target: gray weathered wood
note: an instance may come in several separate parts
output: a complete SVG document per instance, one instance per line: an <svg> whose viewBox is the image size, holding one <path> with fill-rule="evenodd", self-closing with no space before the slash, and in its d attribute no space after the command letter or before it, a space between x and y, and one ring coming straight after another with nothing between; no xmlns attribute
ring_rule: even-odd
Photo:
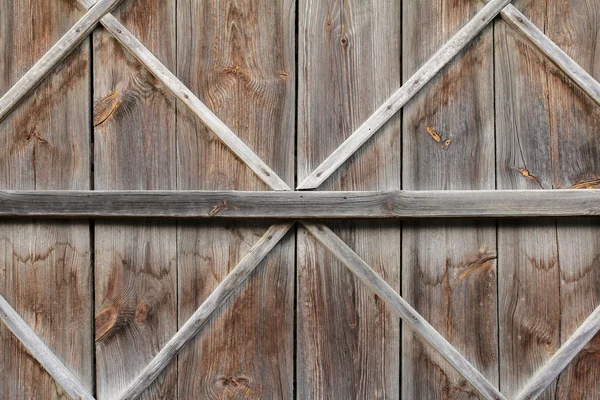
<svg viewBox="0 0 600 400"><path fill-rule="evenodd" d="M95 223L95 289L96 371L97 397L102 400L115 399L177 331L177 227L174 221L112 221L102 220ZM162 84L119 43L111 33L99 27L93 34L94 152L94 188L100 190L172 190L177 188L176 108L175 100ZM174 69L176 64L176 51L175 0L160 1L139 0L124 3L114 14L166 65ZM177 398L177 365L170 364L141 398L146 399Z"/></svg>
<svg viewBox="0 0 600 400"><path fill-rule="evenodd" d="M298 185L298 189L312 189L317 187L347 160L416 94L446 65L468 44L472 41L481 30L487 26L500 11L508 4L511 0L492 0L484 7L455 35L437 52L382 105L368 119L304 180Z"/></svg>
<svg viewBox="0 0 600 400"><path fill-rule="evenodd" d="M298 85L298 181L302 180L401 85L401 35L400 2L396 0L299 0ZM338 398L343 399L372 398L399 399L400 341L399 318L377 299L329 252L304 227L298 227L297 247L297 342L296 397L300 399ZM380 133L378 140L357 153L353 163L345 166L327 182L323 190L400 190L400 116L396 115ZM398 291L400 284L400 225L398 221L339 221L332 224L333 229L356 248L363 249L366 260ZM339 204L347 201L339 197Z"/></svg>
<svg viewBox="0 0 600 400"><path fill-rule="evenodd" d="M25 347L29 352L56 381L63 389L68 394L75 400L93 400L94 398L89 392L69 370L43 342L38 336L0 294L0 318L5 323L8 328Z"/></svg>
<svg viewBox="0 0 600 400"><path fill-rule="evenodd" d="M131 383L119 399L135 399L153 382L160 373L175 357L184 346L202 329L213 314L235 291L240 289L243 283L275 245L281 240L294 224L272 225L268 230L228 275L219 284L202 304L144 369Z"/></svg>
<svg viewBox="0 0 600 400"><path fill-rule="evenodd" d="M0 293L4 297L55 355L91 394L94 389L92 306L90 234L89 222L85 220L74 221L64 220L42 221L30 219L17 221L0 220ZM90 42L86 38L0 124L0 189L90 190L90 77L89 70ZM67 2L31 2L27 0L0 1L0 93L6 93L35 62L39 60L83 14ZM27 351L4 325L0 323L0 399L52 399L69 397L54 380Z"/></svg>
<svg viewBox="0 0 600 400"><path fill-rule="evenodd" d="M600 216L600 190L596 189L579 190L529 191L524 190L414 191L372 191L350 192L346 191L320 192L208 191L41 191L0 191L0 217L102 218L195 218L308 219L321 218L344 219L367 218L379 219L442 218L514 218Z"/></svg>
<svg viewBox="0 0 600 400"><path fill-rule="evenodd" d="M565 342L561 347L534 376L515 398L515 400L525 400L534 399L541 395L544 390L552 383L600 330L600 307L597 307L593 312L569 338ZM590 387L589 395L592 395L594 388Z"/></svg>
<svg viewBox="0 0 600 400"><path fill-rule="evenodd" d="M149 50L112 15L106 15L100 21L105 28L114 35L117 40L136 57L138 61L154 74L176 98L184 104L240 159L254 171L257 176L275 190L288 190L287 186L269 166L249 147L224 123ZM93 4L93 0L78 0L86 6Z"/></svg>
<svg viewBox="0 0 600 400"><path fill-rule="evenodd" d="M573 80L573 82L595 102L600 106L600 83L578 64L549 38L521 12L511 4L510 4L502 10L501 14L502 18L526 37L544 54L566 75Z"/></svg>
<svg viewBox="0 0 600 400"><path fill-rule="evenodd" d="M453 366L487 399L505 399L495 386L491 383L441 335L413 308L345 243L326 226L322 224L315 224L303 221L304 226L324 245L353 273L361 280L378 296L400 316L402 320L418 333L430 344Z"/></svg>
<svg viewBox="0 0 600 400"><path fill-rule="evenodd" d="M402 244L402 295L430 324L472 362L475 367L494 384L498 385L496 262L495 221L468 220L410 221L403 223ZM413 190L446 190L450 193L437 192L435 196L446 197L458 189L489 190L494 189L493 44L492 27L488 26L478 37L417 95L403 109L403 132L402 141L403 161L402 174L403 188ZM403 75L409 77L450 37L477 13L477 3L431 0L403 1L403 52L404 56ZM402 345L402 398L414 399L475 397L473 388L429 346L409 329L404 329ZM463 201L464 206L480 194L471 191L475 195ZM511 205L507 202L498 209L509 210Z"/></svg>
<svg viewBox="0 0 600 400"><path fill-rule="evenodd" d="M197 121L197 112L179 103L177 124L178 160L178 189L289 190L294 179L295 87L295 0L205 1L179 0L177 20L179 44L177 54L177 76L217 115L274 170L281 174L281 179L271 171L269 179L260 179L218 140L212 131ZM193 340L178 356L179 371L196 371L192 374L180 373L178 379L179 398L292 398L294 385L293 309L294 305L294 238L291 234L263 261L264 265L249 278L244 291L224 305L221 312L210 319L202 335ZM178 312L180 325L189 318L268 228L266 221L216 223L210 222L182 221L178 228L179 298Z"/></svg>
<svg viewBox="0 0 600 400"><path fill-rule="evenodd" d="M80 44L93 29L102 17L118 5L121 0L99 0L78 22L49 50L36 63L17 83L0 98L0 122L2 122L5 118L16 106L22 102L26 95L30 93L59 63L62 60L72 52L78 44Z"/></svg>

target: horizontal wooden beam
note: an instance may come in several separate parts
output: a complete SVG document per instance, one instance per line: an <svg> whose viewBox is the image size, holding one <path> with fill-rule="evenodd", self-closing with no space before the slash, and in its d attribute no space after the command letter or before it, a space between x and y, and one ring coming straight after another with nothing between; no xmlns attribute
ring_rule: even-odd
<svg viewBox="0 0 600 400"><path fill-rule="evenodd" d="M288 192L266 191L262 192L226 191L0 191L0 217L63 218L238 218L265 219L399 219L422 218L480 218L600 216L600 190L595 189L579 190L499 191L393 191L371 192Z"/></svg>
<svg viewBox="0 0 600 400"><path fill-rule="evenodd" d="M600 215L600 190L556 190L552 191L399 191L377 192L254 192L232 191L0 191L0 217L53 217L108 218L112 217L203 218L272 218L276 219L319 218L384 218L525 217L593 216Z"/></svg>

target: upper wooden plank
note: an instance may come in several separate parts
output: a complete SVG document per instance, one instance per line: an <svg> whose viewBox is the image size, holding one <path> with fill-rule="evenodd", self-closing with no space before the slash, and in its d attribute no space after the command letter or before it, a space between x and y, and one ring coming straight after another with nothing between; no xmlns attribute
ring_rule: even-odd
<svg viewBox="0 0 600 400"><path fill-rule="evenodd" d="M89 226L86 221L72 222L67 221L37 222L30 219L24 221L0 221L0 292L31 328L89 392L93 390L93 357L92 310ZM0 188L5 189L90 190L89 171L90 104L89 87L89 43L86 39L81 45L75 48L21 104L0 123ZM0 1L0 94L5 94L77 21L84 14L67 2L57 2L50 7L48 2ZM68 393L39 364L4 326L0 323L0 399L65 398Z"/></svg>

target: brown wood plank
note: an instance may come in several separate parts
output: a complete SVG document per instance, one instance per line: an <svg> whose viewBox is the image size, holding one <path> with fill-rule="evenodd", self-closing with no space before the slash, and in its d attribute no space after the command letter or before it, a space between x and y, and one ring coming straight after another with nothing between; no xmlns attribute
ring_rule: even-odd
<svg viewBox="0 0 600 400"><path fill-rule="evenodd" d="M567 188L600 187L600 107L559 72L550 70L549 115L553 116L551 121L553 165L553 186ZM560 275L560 340L562 344L600 303L600 223L596 220L578 219L574 220L559 220L557 226ZM596 79L600 80L600 32L598 25L600 18L600 0L574 0L567 2L554 0L548 2L546 34L582 67ZM557 379L556 398L571 399L600 398L600 334L597 334Z"/></svg>
<svg viewBox="0 0 600 400"><path fill-rule="evenodd" d="M177 293L176 224L151 221L125 222L121 221L98 221L95 226L96 362L98 399L116 398L177 330ZM94 91L95 189L106 190L126 189L167 190L176 189L176 168L175 101L154 77L104 29L98 29L94 34ZM124 4L113 14L169 68L175 69L175 1L155 2L141 0ZM141 398L176 398L176 366L171 364Z"/></svg>
<svg viewBox="0 0 600 400"><path fill-rule="evenodd" d="M178 2L177 75L194 93L291 187L294 183L295 75L295 1L266 0L203 2L186 0ZM238 292L221 307L193 341L184 348L178 357L179 373L178 388L180 398L293 398L293 365L294 237L289 234L261 263ZM179 284L180 301L178 310L180 327L189 318L267 229L268 223L240 222L188 222L180 222L178 234ZM178 102L178 189L264 190L269 189L248 167L241 162L182 104Z"/></svg>
<svg viewBox="0 0 600 400"><path fill-rule="evenodd" d="M552 221L537 223L501 223L499 231L500 295L505 301L500 303L501 388L507 396L513 397L595 308L600 302L597 288L600 277L595 268L599 253L597 220L569 220L556 223ZM600 159L598 152L600 145L597 135L600 111L591 99L584 94L549 61L508 25L502 22L496 25L497 96L498 131L507 133L498 139L498 189L530 189L589 188L598 186ZM572 58L593 74L597 60L590 57L599 39L596 30L597 7L589 7L589 2L581 1L570 2L548 1L546 9L529 0L514 4ZM597 382L600 369L593 348L598 344L596 338L571 365L563 375L544 392L541 398L585 398L598 389Z"/></svg>
<svg viewBox="0 0 600 400"><path fill-rule="evenodd" d="M299 6L299 89L298 179L300 183L385 101L400 85L400 3L394 0L376 1L301 0ZM356 278L304 228L298 229L297 305L298 311L297 398L399 398L399 320L386 305ZM321 188L325 190L391 190L400 188L400 118L396 115L371 141L329 178ZM400 232L398 223L351 222L328 224L398 292L400 276Z"/></svg>
<svg viewBox="0 0 600 400"><path fill-rule="evenodd" d="M402 294L409 303L495 385L498 381L498 367L496 303L496 238L494 221L464 221L408 222L403 225L402 246ZM493 53L492 30L490 25L404 108L403 129L403 189L426 190L494 189ZM474 16L481 4L474 2L460 2L426 0L417 2L403 1L403 74L405 78L413 74L441 45ZM403 331L402 394L404 398L457 398L477 396L475 389L414 332L406 326Z"/></svg>
<svg viewBox="0 0 600 400"><path fill-rule="evenodd" d="M85 221L4 221L0 222L0 292L82 384L89 390L93 389L93 343L91 326L92 306L89 223ZM25 101L0 124L0 188L5 189L41 189L82 190L90 188L89 175L90 100L89 91L89 41L85 40L75 51L60 64ZM0 49L0 96L4 93L84 14L65 1L53 4L15 0L0 2ZM0 399L69 398L67 394L14 337L4 325L0 323Z"/></svg>

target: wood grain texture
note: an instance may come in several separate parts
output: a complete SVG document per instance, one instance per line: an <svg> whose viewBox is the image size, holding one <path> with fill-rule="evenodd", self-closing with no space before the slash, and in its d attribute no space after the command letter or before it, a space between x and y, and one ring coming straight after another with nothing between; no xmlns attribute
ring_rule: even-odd
<svg viewBox="0 0 600 400"><path fill-rule="evenodd" d="M508 396L515 396L536 372L544 365L598 304L598 278L594 266L599 252L597 222L590 220L571 220L563 222L548 221L537 223L501 223L499 230L500 294L506 301L500 303L501 390ZM535 47L503 22L496 25L497 95L497 131L507 133L498 137L498 189L525 189L592 188L597 186L599 167L597 131L600 113L596 104L566 77ZM572 58L594 76L593 50L597 45L596 24L597 5L591 7L592 2L570 2L548 1L546 9L527 0L514 5ZM564 374L543 393L541 398L584 398L597 390L598 367L596 353L584 350ZM588 345L593 350L596 339Z"/></svg>
<svg viewBox="0 0 600 400"><path fill-rule="evenodd" d="M97 395L98 399L112 399L119 395L177 331L177 275L176 224L156 221L98 221L95 226L95 307ZM140 64L109 32L99 28L94 33L94 106L95 190L176 190L176 166L175 101L159 81ZM175 1L154 2L141 0L124 4L113 14L169 68L175 69ZM177 398L176 364L168 367L141 398L148 399Z"/></svg>
<svg viewBox="0 0 600 400"><path fill-rule="evenodd" d="M95 398L89 392L46 345L24 320L19 315L0 294L0 318L6 326L28 351L52 377L69 396L74 399L87 400L92 400Z"/></svg>
<svg viewBox="0 0 600 400"><path fill-rule="evenodd" d="M411 72L412 76L390 97L349 137L329 156L299 185L297 189L312 189L319 186L364 144L392 117L432 79L443 68L473 40L511 0L491 0L470 20L466 21L463 27L444 43L440 45L439 50L415 72Z"/></svg>
<svg viewBox="0 0 600 400"><path fill-rule="evenodd" d="M600 189L587 190L505 191L365 191L357 192L335 191L330 192L196 191L0 191L0 217L96 218L182 218L205 219L321 219L326 218L345 219L476 218L508 218L600 216Z"/></svg>
<svg viewBox="0 0 600 400"><path fill-rule="evenodd" d="M177 75L222 121L279 174L288 190L294 178L295 84L295 2L272 0L201 2L186 0L178 2L178 30ZM211 318L202 333L183 349L178 358L179 371L194 371L194 374L179 374L178 389L180 398L293 398L293 365L294 237L289 235L268 255L248 281L240 295L227 301L219 312ZM182 222L178 230L179 286L179 321L181 327L269 227L263 222L202 223ZM282 185L261 181L219 141L182 103L178 103L178 189L227 189L250 190L281 189Z"/></svg>
<svg viewBox="0 0 600 400"><path fill-rule="evenodd" d="M302 181L400 86L400 4L394 0L376 1L300 0L299 5L299 39L298 180ZM297 398L399 398L399 319L304 228L298 229L297 311ZM327 190L391 190L400 188L400 118L395 116L381 131L376 140L361 148L350 162L333 174L323 187ZM395 290L399 290L400 236L398 223L349 222L332 225L344 240L363 255L365 259Z"/></svg>
<svg viewBox="0 0 600 400"><path fill-rule="evenodd" d="M493 384L498 385L496 258L495 222L487 221L462 220L458 221L408 222L403 224L402 247L403 296L422 316L452 344ZM404 108L403 127L403 188L413 190L494 189L493 43L491 25L481 33ZM416 2L403 2L403 32L404 76L409 77L445 42L477 13L478 3L427 0ZM411 330L407 328L403 330L402 391L403 398L466 398L477 395L472 386Z"/></svg>
<svg viewBox="0 0 600 400"><path fill-rule="evenodd" d="M89 222L21 220L17 222L2 220L0 224L0 292L25 321L89 392L93 390L93 342L91 326L92 311ZM89 43L86 39L31 94L23 103L0 123L0 188L20 190L89 190L89 125L90 117L89 106ZM0 1L0 93L5 94L73 25L83 14L66 2L59 2L50 8L46 2ZM0 399L65 399L70 397L1 323L0 330Z"/></svg>

